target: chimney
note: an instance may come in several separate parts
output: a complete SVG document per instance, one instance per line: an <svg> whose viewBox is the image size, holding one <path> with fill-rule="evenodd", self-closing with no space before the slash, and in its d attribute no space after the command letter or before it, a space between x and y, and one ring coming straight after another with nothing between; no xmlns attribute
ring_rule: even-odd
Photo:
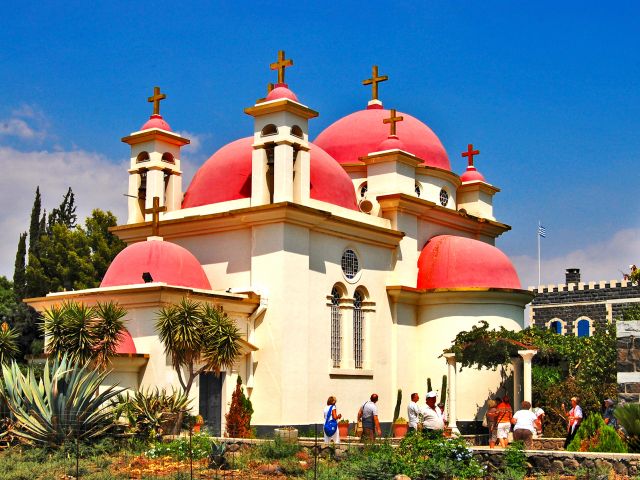
<svg viewBox="0 0 640 480"><path fill-rule="evenodd" d="M565 274L566 278L566 284L572 283L576 283L576 284L580 282L580 269L578 268L570 268L566 270Z"/></svg>

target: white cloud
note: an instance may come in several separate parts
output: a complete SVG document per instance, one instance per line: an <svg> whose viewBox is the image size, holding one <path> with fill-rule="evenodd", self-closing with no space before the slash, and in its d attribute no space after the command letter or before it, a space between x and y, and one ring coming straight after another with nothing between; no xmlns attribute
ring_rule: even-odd
<svg viewBox="0 0 640 480"><path fill-rule="evenodd" d="M194 154L200 151L200 149L202 146L202 142L207 138L208 134L198 134L186 131L177 132L180 136L184 137L190 140L190 144L184 147L190 154Z"/></svg>
<svg viewBox="0 0 640 480"><path fill-rule="evenodd" d="M0 218L0 275L12 276L19 233L28 230L35 189L39 184L44 206L48 212L59 205L69 186L73 189L75 195L79 222L83 222L85 217L95 208L112 211L118 218L120 222L126 221L126 199L123 195L127 188L127 163L115 164L102 155L81 150L73 151L39 151L23 152L9 147L0 147L0 165L4 166L0 184L0 203L2 207Z"/></svg>
<svg viewBox="0 0 640 480"><path fill-rule="evenodd" d="M12 111L10 118L0 120L0 136L16 137L22 140L33 141L42 141L48 136L47 131L49 123L44 113L35 107L30 105L24 105Z"/></svg>
<svg viewBox="0 0 640 480"><path fill-rule="evenodd" d="M622 279L622 272L627 272L629 264L640 264L640 229L630 229L622 229L615 233L607 241L595 243L585 248L574 250L562 256L551 258L545 258L543 253L541 263L541 284L560 284L565 283L565 269L570 268L579 268L581 272L581 280L585 282L618 279ZM528 256L512 256L511 259L516 267L523 287L534 286L538 284L538 259Z"/></svg>

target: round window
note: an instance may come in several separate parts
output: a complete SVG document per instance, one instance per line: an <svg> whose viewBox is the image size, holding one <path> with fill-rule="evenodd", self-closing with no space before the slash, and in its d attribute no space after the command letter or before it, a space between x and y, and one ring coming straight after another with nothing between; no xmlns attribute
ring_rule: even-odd
<svg viewBox="0 0 640 480"><path fill-rule="evenodd" d="M350 249L344 250L341 260L341 265L344 276L349 280L354 279L360 270L358 257L354 251Z"/></svg>
<svg viewBox="0 0 640 480"><path fill-rule="evenodd" d="M441 189L439 197L440 201L440 203L442 206L446 206L448 204L449 200L449 195L445 189Z"/></svg>
<svg viewBox="0 0 640 480"><path fill-rule="evenodd" d="M360 190L360 196L364 198L368 190L368 186L366 182L365 183L361 185Z"/></svg>

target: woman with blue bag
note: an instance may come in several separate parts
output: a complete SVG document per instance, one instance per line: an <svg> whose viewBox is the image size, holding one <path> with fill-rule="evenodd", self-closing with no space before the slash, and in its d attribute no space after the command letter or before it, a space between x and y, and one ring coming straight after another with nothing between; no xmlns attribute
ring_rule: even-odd
<svg viewBox="0 0 640 480"><path fill-rule="evenodd" d="M333 441L336 445L340 443L338 425L338 421L342 418L342 414L337 414L335 406L337 400L335 396L330 396L327 401L327 405L324 409L324 426L323 424L324 442L328 444Z"/></svg>

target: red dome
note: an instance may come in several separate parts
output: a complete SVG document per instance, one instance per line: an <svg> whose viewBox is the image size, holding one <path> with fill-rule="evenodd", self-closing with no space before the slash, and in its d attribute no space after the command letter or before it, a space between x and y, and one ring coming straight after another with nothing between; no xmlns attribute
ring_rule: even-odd
<svg viewBox="0 0 640 480"><path fill-rule="evenodd" d="M137 352L134 342L131 335L127 329L124 329L120 334L120 340L116 348L116 354L136 354Z"/></svg>
<svg viewBox="0 0 640 480"><path fill-rule="evenodd" d="M461 182L480 181L487 183L483 175L478 171L474 168L468 168L462 175L460 178Z"/></svg>
<svg viewBox="0 0 640 480"><path fill-rule="evenodd" d="M418 261L418 273L417 288L422 289L472 287L482 287L520 289L521 285L516 271L508 257L497 248L484 242L462 237L447 235L440 235L430 239L423 249Z"/></svg>
<svg viewBox="0 0 640 480"><path fill-rule="evenodd" d="M371 108L355 112L335 122L318 135L314 142L332 156L340 163L359 163L359 158L377 150L381 143L386 140L389 134L389 126L383 123L383 119L389 117L389 110L378 108ZM415 155L423 160L425 165L451 170L450 164L445 150L439 139L429 127L414 117L405 113L397 112L401 116L405 119L397 124L397 135L399 139L405 146L404 150Z"/></svg>
<svg viewBox="0 0 640 480"><path fill-rule="evenodd" d="M280 99L287 98L294 101L299 102L297 97L294 92L289 89L286 84L276 84L274 89L269 92L266 98L267 101L275 100Z"/></svg>
<svg viewBox="0 0 640 480"><path fill-rule="evenodd" d="M211 286L207 277L202 267L196 258L186 249L170 242L155 240L150 240L129 245L116 256L109 267L101 283L100 287L105 287L129 285L135 285L145 283L141 275L145 272L149 272L154 282L163 282L169 285L210 290Z"/></svg>
<svg viewBox="0 0 640 480"><path fill-rule="evenodd" d="M196 173L184 196L182 208L187 208L245 198L250 198L251 194L252 149L253 137L247 137L235 141L223 147L207 160ZM311 198L344 207L353 210L358 210L355 191L352 183L348 175L333 158L316 145L310 143L310 179L311 187L310 194Z"/></svg>
<svg viewBox="0 0 640 480"><path fill-rule="evenodd" d="M164 120L162 116L158 114L153 114L150 118L141 128L140 130L154 129L154 128L168 131L172 131L168 123Z"/></svg>

